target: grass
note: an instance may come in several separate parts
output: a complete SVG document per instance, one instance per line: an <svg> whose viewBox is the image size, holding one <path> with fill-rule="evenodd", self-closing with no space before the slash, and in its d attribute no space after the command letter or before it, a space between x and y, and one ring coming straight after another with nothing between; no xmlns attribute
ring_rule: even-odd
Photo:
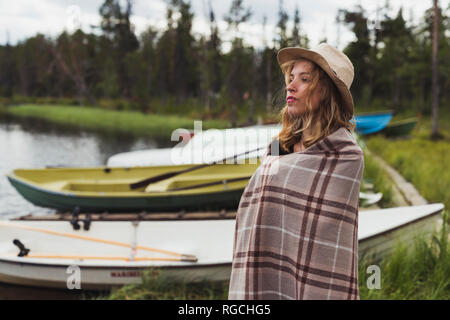
<svg viewBox="0 0 450 320"><path fill-rule="evenodd" d="M442 202L448 209L450 206L450 172L449 168L450 160L450 130L443 123L441 131L445 138L441 140L435 141L430 140L430 123L427 118L424 124L414 132L410 138L404 139L388 139L380 135L369 138L366 142L369 149L373 152L381 156L384 160L398 171L407 180L412 183L421 194L424 197L430 202ZM442 118L446 119L445 114Z"/></svg>
<svg viewBox="0 0 450 320"><path fill-rule="evenodd" d="M388 208L396 206L393 195L393 186L388 174L383 170L376 160L364 152L364 166L363 181L367 181L373 184L373 189L377 192L381 192L383 195L382 199L376 204L382 208ZM361 190L363 192L369 191L364 188L364 183L362 183Z"/></svg>
<svg viewBox="0 0 450 320"><path fill-rule="evenodd" d="M215 101L210 101L210 108L205 108L203 99L199 98L188 98L181 101L177 100L176 97L158 97L144 103L134 100L119 98L110 99L106 98L101 98L97 99L93 102L87 99L80 101L76 98L64 97L34 97L15 95L11 97L0 97L0 111L2 106L34 105L57 106L82 106L90 108L97 108L101 110L150 113L161 115L169 115L192 119L213 120L218 119L230 123L233 117L231 110L231 104L228 98L220 98ZM273 106L274 111L271 113L267 113L265 100L252 101L254 105L253 116L253 123L259 120L266 121L272 121L277 118L279 110L282 104L278 103L277 106ZM247 100L235 106L235 118L237 126L247 124L249 119L250 111L250 100Z"/></svg>
<svg viewBox="0 0 450 320"><path fill-rule="evenodd" d="M21 105L7 108L7 113L16 117L33 118L41 119L56 124L65 125L87 130L122 133L145 137L147 136L163 138L170 137L173 131L178 128L194 129L194 120L188 117L168 115L145 114L133 111L118 111L72 106L29 105ZM207 120L202 122L202 129L216 128L220 129L229 127L229 122L224 120Z"/></svg>
<svg viewBox="0 0 450 320"><path fill-rule="evenodd" d="M381 137L377 137L370 140L368 144L369 148L381 156L391 165L399 171L406 180L410 181L427 200L431 202L441 202L445 203L446 207L450 207L450 172L449 168L450 158L450 143L444 141L434 142L417 138L409 140L387 142L385 138Z"/></svg>
<svg viewBox="0 0 450 320"><path fill-rule="evenodd" d="M229 281L214 282L184 283L173 283L160 279L157 270L150 269L143 275L142 284L128 285L112 291L109 296L98 297L98 299L119 300L226 300L228 297L228 291Z"/></svg>

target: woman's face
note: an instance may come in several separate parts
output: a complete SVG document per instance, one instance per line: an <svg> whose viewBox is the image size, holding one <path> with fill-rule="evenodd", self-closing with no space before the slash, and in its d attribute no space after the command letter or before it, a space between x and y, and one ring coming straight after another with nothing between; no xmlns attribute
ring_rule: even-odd
<svg viewBox="0 0 450 320"><path fill-rule="evenodd" d="M313 63L309 61L305 60L298 60L294 65L289 77L289 82L286 89L287 93L286 101L288 106L288 112L293 115L299 115L305 113L307 109L306 105L307 89L311 83L312 79L312 72L314 68ZM320 81L311 96L311 102L313 110L317 108L319 104L319 97Z"/></svg>

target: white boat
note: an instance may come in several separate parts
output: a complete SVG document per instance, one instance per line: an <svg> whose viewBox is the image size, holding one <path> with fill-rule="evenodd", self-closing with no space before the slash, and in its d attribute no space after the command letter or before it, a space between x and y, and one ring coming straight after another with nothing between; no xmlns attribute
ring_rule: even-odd
<svg viewBox="0 0 450 320"><path fill-rule="evenodd" d="M106 166L111 167L159 166L186 164L196 164L209 163L236 155L240 155L236 160L249 159L254 159L262 157L265 153L268 145L281 129L281 125L259 125L243 128L226 129L222 130L212 129L195 133L186 144L180 147L151 149L121 153L111 156L107 161ZM371 205L380 201L382 197L381 192L374 195L366 193L360 193L360 197L363 201L363 206Z"/></svg>
<svg viewBox="0 0 450 320"><path fill-rule="evenodd" d="M273 137L277 135L282 127L278 125L259 125L249 127L219 130L215 129L210 129L205 131L195 132L194 136L186 143L181 143L173 148L164 148L127 152L114 155L109 158L106 165L110 167L158 166L165 165L190 164L198 164L212 162L249 151L268 146ZM258 151L249 153L245 158L250 159L260 157L267 151L264 148Z"/></svg>
<svg viewBox="0 0 450 320"><path fill-rule="evenodd" d="M398 243L405 245L412 246L417 235L426 235L438 230L442 224L442 217L441 213L444 208L444 204L440 203L422 205L398 207L385 209L369 210L359 210L358 238L359 242L358 248L359 254L359 258L367 257L373 260L378 260L390 254Z"/></svg>
<svg viewBox="0 0 450 320"><path fill-rule="evenodd" d="M159 278L181 281L194 282L204 280L217 281L229 279L231 267L235 223L235 219L217 219L215 220L192 220L124 222L112 221L93 221L88 231L82 230L74 231L71 224L66 221L0 221L0 282L23 285L43 287L66 288L68 280L73 280L71 270L79 269L79 282L81 289L109 289L116 286L142 282L143 271L154 267L160 271ZM360 211L358 233L360 257L370 255L380 257L391 251L397 240L411 244L416 234L434 231L444 205L439 203L426 205L374 210ZM16 238L29 252L23 252L26 256L18 257L19 249L13 242Z"/></svg>
<svg viewBox="0 0 450 320"><path fill-rule="evenodd" d="M227 220L155 221L133 224L133 222L95 221L91 222L89 231L82 230L74 231L70 223L62 221L0 221L0 282L31 286L57 288L67 288L67 282L72 274L67 274L71 265L79 268L80 282L81 289L95 290L141 282L144 270L157 267L161 271L159 275L162 279L169 278L175 281L198 282L204 279L217 281L229 279L235 219ZM18 257L19 249L12 243L16 238L30 251L25 257ZM137 244L133 250L133 243Z"/></svg>
<svg viewBox="0 0 450 320"><path fill-rule="evenodd" d="M377 203L381 200L383 195L381 192L377 193L373 193L361 192L359 193L359 197L362 201L362 205L365 206L369 206Z"/></svg>

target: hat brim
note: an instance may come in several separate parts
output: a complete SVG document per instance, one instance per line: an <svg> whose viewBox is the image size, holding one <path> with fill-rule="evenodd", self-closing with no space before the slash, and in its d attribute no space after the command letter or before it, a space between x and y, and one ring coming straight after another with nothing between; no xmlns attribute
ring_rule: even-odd
<svg viewBox="0 0 450 320"><path fill-rule="evenodd" d="M304 58L311 61L315 63L325 71L325 72L331 79L336 86L341 95L343 106L345 109L353 115L354 113L354 104L352 96L350 91L342 80L340 80L324 58L318 53L314 51L302 48L296 47L289 47L281 49L278 53L277 58L280 68L285 62Z"/></svg>

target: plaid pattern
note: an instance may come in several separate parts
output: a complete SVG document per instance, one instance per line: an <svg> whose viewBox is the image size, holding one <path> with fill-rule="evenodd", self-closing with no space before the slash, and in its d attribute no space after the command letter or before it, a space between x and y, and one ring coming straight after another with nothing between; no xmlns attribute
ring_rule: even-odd
<svg viewBox="0 0 450 320"><path fill-rule="evenodd" d="M229 299L359 299L358 284L358 207L360 184L364 168L363 152L350 132L346 128L341 128L302 152L278 156L270 156L270 145L267 155L250 180L242 196L237 213L232 268L229 291Z"/></svg>

